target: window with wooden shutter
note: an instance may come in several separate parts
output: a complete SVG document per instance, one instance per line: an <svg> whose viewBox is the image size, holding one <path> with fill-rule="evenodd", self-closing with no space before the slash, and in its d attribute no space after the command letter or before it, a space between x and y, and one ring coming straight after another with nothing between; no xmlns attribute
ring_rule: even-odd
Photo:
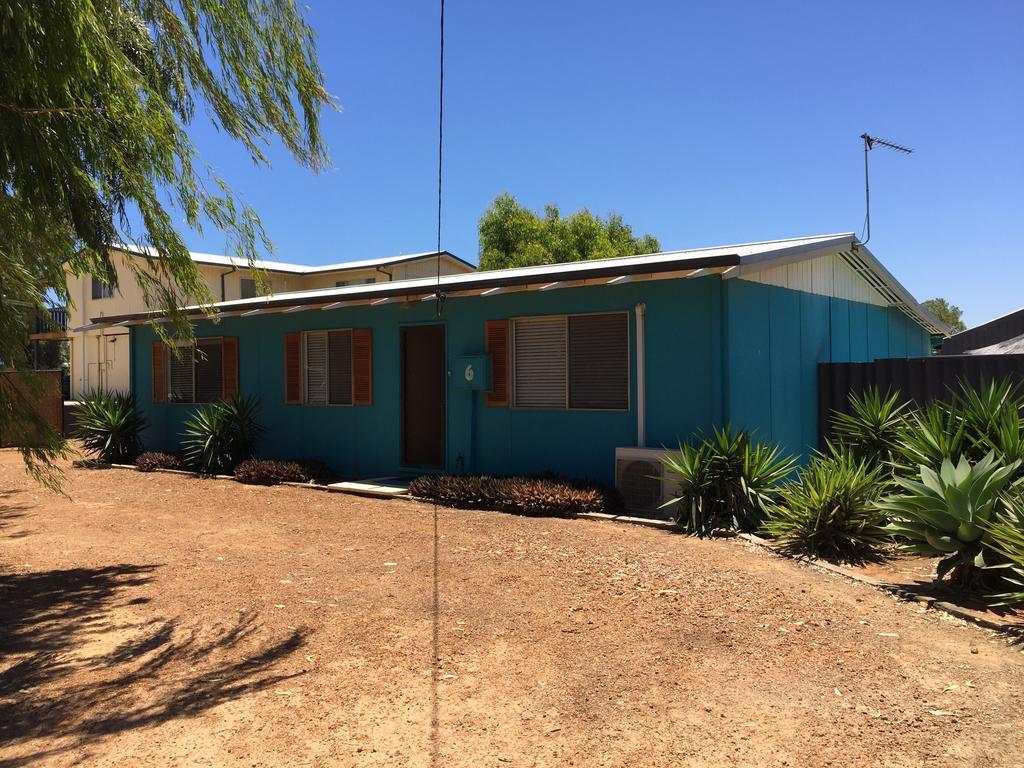
<svg viewBox="0 0 1024 768"><path fill-rule="evenodd" d="M305 386L304 401L310 405L326 405L328 401L327 382L327 331L311 331L304 334L304 378Z"/></svg>
<svg viewBox="0 0 1024 768"><path fill-rule="evenodd" d="M565 409L567 400L566 354L567 350L566 318L561 316L515 319L513 326L514 382L514 403L516 407Z"/></svg>
<svg viewBox="0 0 1024 768"><path fill-rule="evenodd" d="M239 375L238 371L239 361L238 352L239 346L237 337L223 337L223 400L237 399L239 392Z"/></svg>
<svg viewBox="0 0 1024 768"><path fill-rule="evenodd" d="M152 398L154 402L166 402L168 394L167 363L167 349L162 341L154 341L151 346L152 356L151 372L152 376Z"/></svg>
<svg viewBox="0 0 1024 768"><path fill-rule="evenodd" d="M569 377L569 407L583 409L627 410L629 401L629 372L628 315L624 313L572 315L568 319Z"/></svg>
<svg viewBox="0 0 1024 768"><path fill-rule="evenodd" d="M485 322L485 351L491 356L491 387L486 396L487 405L498 406L508 406L509 399L509 322L505 320L494 320Z"/></svg>
<svg viewBox="0 0 1024 768"><path fill-rule="evenodd" d="M284 362L285 368L285 402L289 404L300 404L303 399L302 372L302 333L286 333L285 338Z"/></svg>
<svg viewBox="0 0 1024 768"><path fill-rule="evenodd" d="M354 329L352 333L353 391L353 405L371 405L373 399L372 380L372 328Z"/></svg>

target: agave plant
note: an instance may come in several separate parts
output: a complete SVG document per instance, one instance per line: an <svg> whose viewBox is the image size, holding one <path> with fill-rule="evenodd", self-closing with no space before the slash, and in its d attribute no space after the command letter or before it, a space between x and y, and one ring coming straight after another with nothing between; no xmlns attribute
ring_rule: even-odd
<svg viewBox="0 0 1024 768"><path fill-rule="evenodd" d="M959 390L948 402L935 401L919 411L908 414L897 435L894 463L898 472L906 476L913 475L920 464L938 468L945 458L953 456L965 457L975 463L991 451L1005 464L1024 458L1024 425L1022 421L1024 402L1018 387L1008 380L986 382L976 388L962 381Z"/></svg>
<svg viewBox="0 0 1024 768"><path fill-rule="evenodd" d="M212 474L229 471L244 460L251 458L262 429L257 422L258 400L252 397L245 397L229 401L214 403L199 408L185 424L182 443L185 457L188 464L203 473Z"/></svg>
<svg viewBox="0 0 1024 768"><path fill-rule="evenodd" d="M871 387L859 394L851 394L849 400L851 409L849 413L836 412L833 417L833 428L837 441L852 452L854 457L875 464L890 461L900 432L908 412L908 403L901 399L899 391L890 391L883 396L876 387Z"/></svg>
<svg viewBox="0 0 1024 768"><path fill-rule="evenodd" d="M908 551L943 557L936 570L939 580L948 575L963 586L971 586L981 582L983 568L995 564L996 559L986 545L986 529L994 518L1002 495L1020 465L1018 460L1005 465L998 461L992 451L973 465L962 455L956 465L945 458L938 473L923 464L920 468L920 481L897 477L895 481L902 490L900 494L889 496L878 503L879 508L888 514L892 521L885 530L904 539L903 548Z"/></svg>
<svg viewBox="0 0 1024 768"><path fill-rule="evenodd" d="M842 447L829 446L827 452L816 456L797 478L782 488L780 503L772 507L762 530L784 549L794 554L840 561L863 561L877 558L886 542L885 519L875 503L885 487L887 470L882 464L868 462Z"/></svg>
<svg viewBox="0 0 1024 768"><path fill-rule="evenodd" d="M988 546L1006 561L995 567L1002 579L1003 592L992 596L994 605L1015 605L1024 603L1024 495L1019 485L1015 485L1010 493L1004 494L999 514L986 528Z"/></svg>
<svg viewBox="0 0 1024 768"><path fill-rule="evenodd" d="M758 528L774 503L782 484L795 467L795 460L785 455L776 447L752 440L750 433L726 428L714 429L711 436L700 439L696 445L681 444L678 452L670 452L662 460L667 471L676 479L678 486L676 497L663 506L678 505L676 523L687 532L702 536L710 535L715 528L730 528L750 531Z"/></svg>
<svg viewBox="0 0 1024 768"><path fill-rule="evenodd" d="M148 423L136 406L135 398L130 394L118 392L94 391L83 398L76 410L74 436L80 440L86 451L95 454L99 460L108 463L129 463L134 461L141 449L141 433Z"/></svg>

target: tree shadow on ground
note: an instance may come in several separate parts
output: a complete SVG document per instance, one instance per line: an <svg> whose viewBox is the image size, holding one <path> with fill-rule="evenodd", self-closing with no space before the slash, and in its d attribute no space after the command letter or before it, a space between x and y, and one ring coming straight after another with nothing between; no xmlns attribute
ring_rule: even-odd
<svg viewBox="0 0 1024 768"><path fill-rule="evenodd" d="M29 530L10 530L17 525L19 519L25 517L25 510L29 509L29 505L19 504L13 504L6 501L7 497L16 492L11 490L0 490L0 537L7 538L22 538L31 534Z"/></svg>
<svg viewBox="0 0 1024 768"><path fill-rule="evenodd" d="M138 618L146 598L133 594L150 583L156 565L122 565L0 575L0 750L14 756L0 759L0 768L28 765L48 755L83 750L105 735L154 726L173 719L191 717L245 694L255 693L302 673L283 669L285 660L305 643L307 631L299 627L278 638L268 640L255 613L240 614L233 622L212 626L186 626L178 619Z"/></svg>

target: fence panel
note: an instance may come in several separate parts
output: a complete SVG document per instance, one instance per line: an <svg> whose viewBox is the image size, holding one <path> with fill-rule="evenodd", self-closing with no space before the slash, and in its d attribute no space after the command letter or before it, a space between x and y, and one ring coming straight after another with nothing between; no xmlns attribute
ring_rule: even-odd
<svg viewBox="0 0 1024 768"><path fill-rule="evenodd" d="M20 396L31 402L40 416L60 434L63 434L63 408L62 381L63 373L60 369L28 372L12 371L0 371L0 387L11 388ZM24 440L24 436L8 432L0 435L0 447L18 447ZM34 395L23 379L24 376L38 377L40 383L38 393Z"/></svg>
<svg viewBox="0 0 1024 768"><path fill-rule="evenodd" d="M818 367L818 440L821 448L832 433L832 417L835 411L849 412L849 397L873 386L884 392L890 389L900 391L906 400L921 406L933 400L946 400L959 388L961 380L976 387L985 381L1008 378L1024 387L1024 354L1018 355L967 355L912 358L881 359L868 363L820 363Z"/></svg>

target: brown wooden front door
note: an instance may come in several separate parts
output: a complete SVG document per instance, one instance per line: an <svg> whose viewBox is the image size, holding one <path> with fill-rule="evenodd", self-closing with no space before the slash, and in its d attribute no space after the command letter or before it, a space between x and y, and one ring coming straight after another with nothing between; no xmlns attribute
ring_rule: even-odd
<svg viewBox="0 0 1024 768"><path fill-rule="evenodd" d="M441 469L445 468L445 407L446 393L445 330L443 325L420 325L401 327L401 457L403 466Z"/></svg>

